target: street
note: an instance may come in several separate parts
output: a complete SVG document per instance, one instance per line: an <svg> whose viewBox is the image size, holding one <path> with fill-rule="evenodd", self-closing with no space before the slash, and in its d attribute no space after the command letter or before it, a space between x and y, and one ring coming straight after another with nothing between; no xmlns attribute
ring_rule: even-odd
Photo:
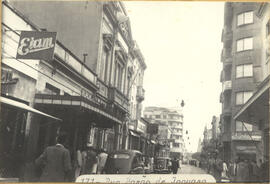
<svg viewBox="0 0 270 184"><path fill-rule="evenodd" d="M178 169L178 174L206 174L206 172L200 168L190 165L186 164L182 164L181 167L181 169Z"/></svg>

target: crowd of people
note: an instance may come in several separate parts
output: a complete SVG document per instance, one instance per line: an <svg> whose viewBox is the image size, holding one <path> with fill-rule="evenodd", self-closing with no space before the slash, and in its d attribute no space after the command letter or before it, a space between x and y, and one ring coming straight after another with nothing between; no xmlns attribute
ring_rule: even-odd
<svg viewBox="0 0 270 184"><path fill-rule="evenodd" d="M39 167L41 171L40 176L38 181L43 182L72 182L76 180L80 175L95 174L103 174L106 172L105 165L107 160L108 154L105 150L101 149L97 150L92 147L78 147L71 160L70 150L65 147L66 138L67 138L65 134L56 137L56 144L52 146L48 146L40 156L35 160L35 164L38 169ZM146 155L142 157L135 157L139 160L136 163L145 171L142 173L153 173L155 163L154 158ZM178 169L180 168L180 164L178 159L174 158L167 163L170 169L173 174L177 174Z"/></svg>
<svg viewBox="0 0 270 184"><path fill-rule="evenodd" d="M260 159L258 164L255 160L248 159L244 159L239 157L237 160L229 162L219 159L214 159L212 158L208 160L206 164L204 164L205 169L206 169L208 173L213 175L217 181L221 181L223 179L227 179L232 182L269 182L269 162L268 157L265 157L265 162L264 162Z"/></svg>

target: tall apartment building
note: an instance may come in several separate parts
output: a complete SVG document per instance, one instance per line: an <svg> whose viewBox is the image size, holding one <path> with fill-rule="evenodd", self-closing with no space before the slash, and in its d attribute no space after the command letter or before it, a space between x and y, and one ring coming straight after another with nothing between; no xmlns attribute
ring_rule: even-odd
<svg viewBox="0 0 270 184"><path fill-rule="evenodd" d="M252 96L263 79L263 75L262 59L265 63L266 51L264 50L265 38L262 29L266 29L265 20L263 23L259 12L260 12L261 3L245 2L226 2L224 12L224 27L222 33L223 50L221 56L221 61L223 64L223 69L221 72L222 91L220 101L222 103L221 126L222 140L224 148L224 160L233 160L239 157L254 159L258 159L262 158L262 154L261 135L258 126L249 124L243 121L236 120L233 117L250 98Z"/></svg>
<svg viewBox="0 0 270 184"><path fill-rule="evenodd" d="M257 11L257 15L259 18L261 23L260 30L262 45L261 51L262 55L261 60L261 67L262 71L261 72L262 82L257 86L256 90L253 95L239 110L234 117L235 120L243 121L251 125L256 125L261 131L262 140L263 144L263 159L262 157L263 162L269 160L269 103L270 105L269 98L269 85L270 87L269 78L269 73L270 65L269 66L270 53L270 7L269 3L264 2L259 4ZM269 181L269 175L268 177L268 183Z"/></svg>
<svg viewBox="0 0 270 184"><path fill-rule="evenodd" d="M155 123L164 123L168 125L168 128L170 128L172 132L171 131L171 135L170 139L172 140L172 144L170 150L170 156L173 157L179 157L184 154L183 153L184 142L183 139L183 115L179 110L179 109L174 108L154 107L145 107L143 114L144 114L144 118L146 118Z"/></svg>

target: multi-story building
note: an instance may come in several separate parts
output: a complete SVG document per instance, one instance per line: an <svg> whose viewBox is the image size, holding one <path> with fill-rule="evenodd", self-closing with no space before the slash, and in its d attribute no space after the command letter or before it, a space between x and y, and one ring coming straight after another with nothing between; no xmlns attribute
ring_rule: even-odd
<svg viewBox="0 0 270 184"><path fill-rule="evenodd" d="M258 3L258 7L255 11L257 16L260 21L260 28L259 32L262 44L260 43L262 46L260 50L261 53L260 64L261 71L260 76L260 81L262 81L256 88L254 92L252 97L244 104L234 116L234 120L242 121L248 123L248 124L257 126L261 131L263 146L263 159L262 157L263 162L269 161L269 84L270 86L269 79L269 64L270 46L269 48L270 42L270 17L269 10L270 12L270 7L269 3ZM269 174L268 176L268 183L269 181Z"/></svg>
<svg viewBox="0 0 270 184"><path fill-rule="evenodd" d="M233 160L241 157L243 158L258 159L262 157L261 137L258 128L255 124L251 125L245 122L236 120L233 117L250 98L255 93L256 89L263 79L263 75L262 58L265 63L266 52L264 47L266 35L261 30L266 28L266 24L262 20L260 13L260 3L250 2L225 2L224 23L224 27L222 33L223 50L221 56L221 61L223 64L223 69L221 73L222 91L220 100L222 104L221 124L222 136L222 140L224 148L224 160Z"/></svg>
<svg viewBox="0 0 270 184"><path fill-rule="evenodd" d="M1 151L1 161L6 159L6 164L1 164L1 177L12 177L24 179L24 181L35 181L33 161L48 145L54 144L55 136L64 131L69 137L67 144L73 158L78 147L91 146L95 148L104 148L109 152L116 149L125 148L128 135L128 123L130 112L130 98L135 95L137 100L136 108L140 110L143 97L143 74L146 67L140 49L132 37L130 23L123 2L98 2L78 1L62 2L58 1L44 2L29 1L25 2L17 1L4 1L2 5L3 14L2 29L2 44L3 52L2 56L1 73L3 79L1 93L1 122L5 122L1 128ZM55 46L53 59L49 60L22 60L16 58L17 49L21 31L50 32L57 32L57 40ZM35 114L24 113L26 110ZM130 86L135 86L133 92Z"/></svg>
<svg viewBox="0 0 270 184"><path fill-rule="evenodd" d="M167 124L169 129L171 129L172 132L170 138L172 141L170 151L170 156L173 157L177 157L179 158L183 153L183 147L184 143L183 138L183 116L181 112L175 108L154 107L146 107L144 110L144 117L148 119L152 122Z"/></svg>
<svg viewBox="0 0 270 184"><path fill-rule="evenodd" d="M147 134L147 122L142 119L141 118L142 107L142 103L144 99L144 93L143 82L144 70L146 69L146 65L144 61L144 58L139 48L138 44L134 41L134 50L133 54L134 60L129 64L128 69L128 77L129 85L128 94L130 102L129 110L130 114L129 118L128 127L129 133L127 138L126 141L127 142L126 147L122 147L124 148L135 149L142 151L144 153L146 150L144 145L148 145L146 144Z"/></svg>

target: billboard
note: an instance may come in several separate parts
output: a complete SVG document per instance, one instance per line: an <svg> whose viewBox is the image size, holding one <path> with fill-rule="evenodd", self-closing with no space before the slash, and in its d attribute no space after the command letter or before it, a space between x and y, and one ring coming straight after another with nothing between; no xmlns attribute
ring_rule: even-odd
<svg viewBox="0 0 270 184"><path fill-rule="evenodd" d="M49 60L53 59L54 50L55 46L56 38L56 32L49 32L41 31L43 32L37 31L21 31L21 33L18 47L17 52L16 59L26 59Z"/></svg>

